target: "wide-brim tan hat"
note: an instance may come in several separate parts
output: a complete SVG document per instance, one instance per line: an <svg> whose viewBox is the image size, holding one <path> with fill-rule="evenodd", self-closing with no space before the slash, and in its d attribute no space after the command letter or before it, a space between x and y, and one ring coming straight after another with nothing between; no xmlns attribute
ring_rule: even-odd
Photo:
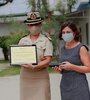
<svg viewBox="0 0 90 100"><path fill-rule="evenodd" d="M41 17L39 12L31 12L27 14L27 20L24 21L24 23L29 24L37 24L43 22L44 18Z"/></svg>

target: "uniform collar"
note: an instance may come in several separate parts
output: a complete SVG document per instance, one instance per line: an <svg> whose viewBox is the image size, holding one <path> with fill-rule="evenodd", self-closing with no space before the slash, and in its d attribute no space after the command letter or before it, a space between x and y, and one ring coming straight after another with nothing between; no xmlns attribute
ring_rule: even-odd
<svg viewBox="0 0 90 100"><path fill-rule="evenodd" d="M40 33L39 38L38 36L37 40L33 43L32 42L29 34L27 37L28 39L32 44L36 44L38 42L44 41L43 40L43 35Z"/></svg>

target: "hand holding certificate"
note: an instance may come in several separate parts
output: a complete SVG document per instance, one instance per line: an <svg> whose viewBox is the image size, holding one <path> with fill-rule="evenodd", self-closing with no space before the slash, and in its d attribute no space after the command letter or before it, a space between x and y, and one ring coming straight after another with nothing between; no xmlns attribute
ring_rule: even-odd
<svg viewBox="0 0 90 100"><path fill-rule="evenodd" d="M10 61L11 65L15 65L26 64L31 64L29 63L33 64L37 64L37 50L36 45L26 45L22 46L17 45L13 46L10 46Z"/></svg>

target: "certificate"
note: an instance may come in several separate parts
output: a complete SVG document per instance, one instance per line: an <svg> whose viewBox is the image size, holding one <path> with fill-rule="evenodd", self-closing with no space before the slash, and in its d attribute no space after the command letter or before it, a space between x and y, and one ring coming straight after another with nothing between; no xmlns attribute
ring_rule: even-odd
<svg viewBox="0 0 90 100"><path fill-rule="evenodd" d="M10 46L10 61L11 65L15 65L26 64L37 64L37 50L36 45L27 45L21 46L17 45L14 45Z"/></svg>

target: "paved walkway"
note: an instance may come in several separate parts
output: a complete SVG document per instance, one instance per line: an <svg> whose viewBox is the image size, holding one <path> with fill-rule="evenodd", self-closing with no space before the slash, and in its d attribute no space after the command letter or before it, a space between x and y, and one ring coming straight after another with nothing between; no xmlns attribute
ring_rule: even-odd
<svg viewBox="0 0 90 100"><path fill-rule="evenodd" d="M20 94L19 86L19 82L20 84L19 77L21 76L18 75L16 76L2 77L0 77L0 100L20 100L20 95L19 92ZM50 78L51 90L51 100L61 100L60 91L60 86L61 74L57 73L53 74L50 74ZM1 70L11 65L7 63L8 64L0 64L0 70ZM89 82L89 88L90 86L90 74L87 74L88 84Z"/></svg>
<svg viewBox="0 0 90 100"><path fill-rule="evenodd" d="M0 77L0 100L20 100L19 97L20 99L19 91L20 93L19 86L19 75L17 76L4 77ZM51 89L51 100L61 100L60 96L59 83L60 85L61 75L60 74L50 74ZM89 83L89 87L90 85L90 74L87 74L88 81Z"/></svg>
<svg viewBox="0 0 90 100"><path fill-rule="evenodd" d="M17 75L19 76L14 76L4 77L0 77L0 96L1 100L20 100L19 97L20 99L20 95L19 92L20 94L19 85L19 81L20 83L19 78L21 76ZM60 93L59 86L61 77L59 73L55 74L50 74L50 78L51 88L51 100L60 100ZM0 64L0 70L4 69L9 67L11 65L8 63L4 64Z"/></svg>
<svg viewBox="0 0 90 100"><path fill-rule="evenodd" d="M12 76L8 77L0 77L0 100L20 100L19 97L20 99L19 91L20 93L19 86L19 76ZM60 79L60 75L58 74L50 74L51 89L51 100L60 100L60 94L59 87Z"/></svg>

